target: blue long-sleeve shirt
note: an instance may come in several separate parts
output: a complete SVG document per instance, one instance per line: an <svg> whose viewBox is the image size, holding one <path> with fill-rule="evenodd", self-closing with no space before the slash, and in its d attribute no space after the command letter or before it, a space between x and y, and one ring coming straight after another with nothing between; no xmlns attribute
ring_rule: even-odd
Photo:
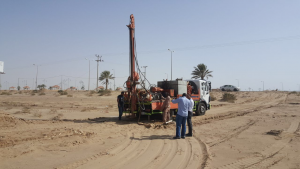
<svg viewBox="0 0 300 169"><path fill-rule="evenodd" d="M188 109L190 104L190 100L189 100L185 97L180 97L180 98L173 100L172 99L172 103L178 103L178 110L177 114L181 116L186 117L188 116Z"/></svg>

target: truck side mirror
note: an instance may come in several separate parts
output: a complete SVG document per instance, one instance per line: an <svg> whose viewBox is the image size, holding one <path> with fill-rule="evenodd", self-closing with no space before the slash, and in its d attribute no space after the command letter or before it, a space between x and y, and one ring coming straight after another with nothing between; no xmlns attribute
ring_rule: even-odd
<svg viewBox="0 0 300 169"><path fill-rule="evenodd" d="M211 86L211 82L207 82L209 83L209 91L211 92L212 91Z"/></svg>

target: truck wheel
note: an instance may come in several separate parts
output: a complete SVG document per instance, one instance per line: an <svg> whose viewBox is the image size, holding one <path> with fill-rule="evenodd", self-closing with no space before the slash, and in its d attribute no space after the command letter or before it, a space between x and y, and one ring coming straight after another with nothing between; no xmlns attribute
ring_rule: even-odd
<svg viewBox="0 0 300 169"><path fill-rule="evenodd" d="M174 110L170 110L170 120L173 120Z"/></svg>
<svg viewBox="0 0 300 169"><path fill-rule="evenodd" d="M198 106L198 110L197 108L196 114L197 116L201 115L205 115L206 109L205 104L203 103L199 103Z"/></svg>

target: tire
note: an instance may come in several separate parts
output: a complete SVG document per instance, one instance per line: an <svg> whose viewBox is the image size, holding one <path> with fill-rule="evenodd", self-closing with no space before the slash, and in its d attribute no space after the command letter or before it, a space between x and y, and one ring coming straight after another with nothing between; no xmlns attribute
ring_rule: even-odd
<svg viewBox="0 0 300 169"><path fill-rule="evenodd" d="M222 91L225 91L224 87L223 89L222 87Z"/></svg>
<svg viewBox="0 0 300 169"><path fill-rule="evenodd" d="M235 87L234 91L238 91Z"/></svg>
<svg viewBox="0 0 300 169"><path fill-rule="evenodd" d="M198 108L195 113L197 116L201 115L205 115L206 109L205 104L203 103L199 103L198 106Z"/></svg>
<svg viewBox="0 0 300 169"><path fill-rule="evenodd" d="M170 110L170 120L173 120L174 110Z"/></svg>

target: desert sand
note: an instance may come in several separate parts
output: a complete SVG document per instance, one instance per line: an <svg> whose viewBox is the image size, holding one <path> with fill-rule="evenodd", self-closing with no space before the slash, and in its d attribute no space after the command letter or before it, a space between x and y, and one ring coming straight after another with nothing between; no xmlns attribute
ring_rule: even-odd
<svg viewBox="0 0 300 169"><path fill-rule="evenodd" d="M56 91L45 91L45 95L33 94L29 91L10 91L11 95L0 95L0 168L7 169L29 168L33 169L50 168L60 169L75 168L90 169L99 168L103 169L110 168L130 169L147 168L163 169L170 168L218 168L222 169L241 168L264 168L279 169L288 168L293 169L300 168L300 133L299 129L300 115L300 96L295 93L273 91L255 92L230 92L238 97L234 103L220 101L223 92L214 91L213 94L217 99L211 102L213 108L201 116L192 116L194 136L178 140L171 139L175 134L175 123L163 125L159 116L152 117L149 122L146 117L141 119L142 125L137 123L137 119L123 115L123 120L119 122L116 98L119 92L113 92L111 96L98 96L98 94L85 91L68 91L69 95L60 96Z"/></svg>

